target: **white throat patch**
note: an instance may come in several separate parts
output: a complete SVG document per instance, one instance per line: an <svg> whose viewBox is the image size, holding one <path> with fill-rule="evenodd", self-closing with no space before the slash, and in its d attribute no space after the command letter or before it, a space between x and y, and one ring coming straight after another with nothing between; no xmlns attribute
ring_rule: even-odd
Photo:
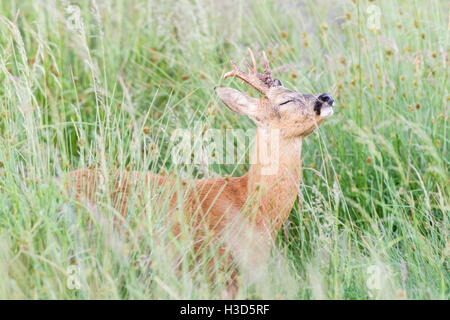
<svg viewBox="0 0 450 320"><path fill-rule="evenodd" d="M332 115L333 115L334 112L333 107L326 105L328 106L323 106L320 111L320 116L324 118L326 118Z"/></svg>

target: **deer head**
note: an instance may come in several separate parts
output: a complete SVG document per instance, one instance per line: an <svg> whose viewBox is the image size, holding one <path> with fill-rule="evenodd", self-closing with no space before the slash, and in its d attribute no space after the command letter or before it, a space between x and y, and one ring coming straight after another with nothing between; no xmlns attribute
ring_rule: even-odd
<svg viewBox="0 0 450 320"><path fill-rule="evenodd" d="M255 59L252 51L248 49L252 66L247 65L248 73L242 72L232 60L233 70L225 74L224 78L235 76L239 78L250 85L261 93L263 97L258 99L249 96L235 89L227 87L215 87L216 93L223 103L236 113L247 115L260 127L279 129L283 138L303 137L308 135L314 131L323 120L333 114L333 109L334 99L328 94L304 94L295 92L284 87L280 80L272 78L267 57L263 52L263 60L265 69L263 74L258 73Z"/></svg>

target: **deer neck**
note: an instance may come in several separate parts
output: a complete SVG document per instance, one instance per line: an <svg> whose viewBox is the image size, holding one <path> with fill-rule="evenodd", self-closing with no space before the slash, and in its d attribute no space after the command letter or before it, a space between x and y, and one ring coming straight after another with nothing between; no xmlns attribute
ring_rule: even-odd
<svg viewBox="0 0 450 320"><path fill-rule="evenodd" d="M251 204L252 210L255 214L255 220L257 227L265 229L274 235L278 232L282 224L288 217L298 194L298 187L301 180L301 158L302 138L282 139L280 131L263 128L258 128L256 136L252 164L247 174L248 178L248 198Z"/></svg>

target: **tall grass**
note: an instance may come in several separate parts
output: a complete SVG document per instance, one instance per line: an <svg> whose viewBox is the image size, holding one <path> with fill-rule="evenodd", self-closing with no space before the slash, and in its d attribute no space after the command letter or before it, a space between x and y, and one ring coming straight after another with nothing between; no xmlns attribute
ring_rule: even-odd
<svg viewBox="0 0 450 320"><path fill-rule="evenodd" d="M179 240L173 240L165 225L168 203L156 203L143 184L136 187L122 233L117 231L112 222L117 216L106 191L95 209L79 202L65 193L61 182L68 171L89 166L101 169L106 179L117 169L154 171L195 177L244 174L249 165L174 166L170 157L170 134L177 128L189 128L199 123L208 128L253 128L251 121L227 111L214 96L213 87L225 83L256 94L240 83L221 79L230 66L228 60L243 57L247 47L267 51L273 67L285 86L300 92L330 92L337 102L335 115L305 141L303 149L303 180L293 212L277 238L274 262L264 282L258 286L242 286L238 298L357 299L449 299L449 141L447 129L449 105L448 79L448 4L444 1L158 1L54 0L2 1L0 5L0 298L50 299L85 298L150 299L171 298L221 298L227 274L219 272L213 284L205 277L205 263L196 259L188 227ZM181 268L172 269L172 257L182 253ZM205 256L215 256L214 244Z"/></svg>

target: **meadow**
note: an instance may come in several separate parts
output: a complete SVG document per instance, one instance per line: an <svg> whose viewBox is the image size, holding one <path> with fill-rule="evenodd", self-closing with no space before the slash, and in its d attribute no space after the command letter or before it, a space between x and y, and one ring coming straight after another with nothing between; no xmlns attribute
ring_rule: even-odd
<svg viewBox="0 0 450 320"><path fill-rule="evenodd" d="M165 210L156 210L144 188L133 193L146 195L148 201L131 201L123 232L118 232L112 221L119 215L104 189L94 217L93 208L79 203L64 191L63 180L66 173L77 168L99 168L107 181L116 169L149 171L197 178L227 175L238 176L247 172L248 164L174 164L171 155L171 133L178 128L254 129L252 121L231 112L216 98L213 88L218 85L230 85L255 96L256 92L239 81L222 78L230 68L229 59L241 62L249 46L255 52L266 51L275 75L287 87L302 93L331 93L336 101L334 115L305 140L303 148L303 179L297 201L274 246L274 264L263 284L240 288L238 298L305 299L450 299L449 156L448 116L450 99L448 81L449 33L449 4L445 1L343 1L143 0L78 0L5 0L0 2L0 299L220 299L226 273L211 284L204 273L205 264L196 263L188 228L175 247L184 255L177 273L170 268L170 254L160 243L174 240L164 227Z"/></svg>

